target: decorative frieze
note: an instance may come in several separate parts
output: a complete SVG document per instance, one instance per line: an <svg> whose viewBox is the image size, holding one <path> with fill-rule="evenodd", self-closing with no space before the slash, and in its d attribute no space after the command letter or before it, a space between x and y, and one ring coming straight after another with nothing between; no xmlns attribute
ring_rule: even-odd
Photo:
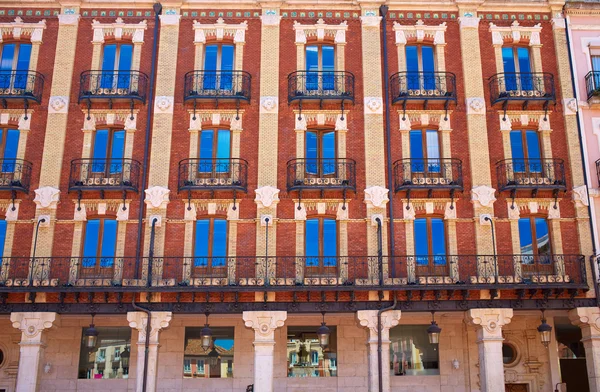
<svg viewBox="0 0 600 392"><path fill-rule="evenodd" d="M93 34L93 38L92 42L100 44L105 42L105 38L113 39L120 42L122 39L130 40L134 43L144 43L144 32L147 28L147 21L143 20L138 23L125 23L122 18L118 18L112 23L102 23L94 19L92 23Z"/></svg>
<svg viewBox="0 0 600 392"><path fill-rule="evenodd" d="M316 24L312 25L304 24L295 21L293 27L296 34L296 38L295 40L296 44L306 44L308 39L313 39L319 42L321 42L327 39L334 41L337 44L346 44L346 33L348 26L346 21L341 22L339 25L327 25L323 19L319 19Z"/></svg>
<svg viewBox="0 0 600 392"><path fill-rule="evenodd" d="M218 18L215 24L203 24L195 20L193 21L194 39L194 44L205 44L208 36L208 39L219 41L230 40L237 44L240 43L245 43L245 33L248 28L248 23L247 21L237 24L226 24L223 18Z"/></svg>

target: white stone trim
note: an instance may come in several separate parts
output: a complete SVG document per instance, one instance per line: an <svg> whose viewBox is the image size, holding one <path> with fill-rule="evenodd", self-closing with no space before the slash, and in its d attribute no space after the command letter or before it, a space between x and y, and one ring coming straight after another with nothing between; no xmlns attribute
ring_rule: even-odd
<svg viewBox="0 0 600 392"><path fill-rule="evenodd" d="M347 21L343 21L338 25L328 24L327 25L323 19L319 19L316 24L302 24L297 21L294 22L293 28L296 33L296 38L295 40L296 44L307 44L307 37L316 37L318 42L323 41L327 37L333 38L334 42L337 44L346 44L346 32L348 28Z"/></svg>
<svg viewBox="0 0 600 392"><path fill-rule="evenodd" d="M56 209L60 196L60 190L56 188L50 186L46 186L35 190L35 196L34 201L36 204L37 208L43 208Z"/></svg>
<svg viewBox="0 0 600 392"><path fill-rule="evenodd" d="M276 96L264 96L260 98L260 113L271 113L275 114L278 113L278 97Z"/></svg>
<svg viewBox="0 0 600 392"><path fill-rule="evenodd" d="M481 19L476 16L472 16L466 15L458 18L461 30L462 29L477 29L479 24L480 20Z"/></svg>
<svg viewBox="0 0 600 392"><path fill-rule="evenodd" d="M148 207L149 208L160 209L166 209L167 205L169 202L169 195L170 191L168 188L159 186L153 186L145 190L146 194L146 198L144 200Z"/></svg>
<svg viewBox="0 0 600 392"><path fill-rule="evenodd" d="M154 109L156 113L165 113L172 114L173 112L174 101L174 97L172 96L157 96L155 99L155 104Z"/></svg>
<svg viewBox="0 0 600 392"><path fill-rule="evenodd" d="M10 36L15 40L19 40L24 38L24 36L29 36L30 42L33 43L41 43L42 41L43 32L46 28L46 21L45 19L35 23L24 23L21 17L17 16L13 22L0 23L0 42L3 42L3 37Z"/></svg>
<svg viewBox="0 0 600 392"><path fill-rule="evenodd" d="M161 26L169 26L178 25L181 18L181 15L177 14L162 14L164 15L159 15Z"/></svg>
<svg viewBox="0 0 600 392"><path fill-rule="evenodd" d="M364 113L367 114L383 114L383 101L382 97L364 97Z"/></svg>
<svg viewBox="0 0 600 392"><path fill-rule="evenodd" d="M202 24L195 20L193 22L193 29L195 34L194 42L195 44L206 43L206 36L210 35L215 37L217 41L221 41L225 38L231 38L234 43L245 43L245 33L248 28L248 23L247 21L237 24L227 24L222 18L218 18L215 24Z"/></svg>
<svg viewBox="0 0 600 392"><path fill-rule="evenodd" d="M48 109L48 113L52 114L59 113L68 113L69 103L69 96L52 96L49 100Z"/></svg>
<svg viewBox="0 0 600 392"><path fill-rule="evenodd" d="M264 13L260 16L262 23L263 26L279 26L282 17L279 13L279 9L264 9Z"/></svg>
<svg viewBox="0 0 600 392"><path fill-rule="evenodd" d="M470 97L466 99L466 100L467 115L476 114L481 115L485 115L486 111L486 106L485 101L483 97Z"/></svg>
<svg viewBox="0 0 600 392"><path fill-rule="evenodd" d="M433 45L445 45L445 33L447 28L446 21L437 26L425 25L423 21L419 19L415 25L404 25L394 22L393 27L395 34L396 45L405 45L408 38L416 38L416 42L423 42L425 37L429 37L433 38Z"/></svg>
<svg viewBox="0 0 600 392"><path fill-rule="evenodd" d="M123 18L118 18L112 23L101 23L94 19L92 23L93 35L92 43L104 43L105 36L112 36L116 41L120 41L126 38L131 39L132 43L144 43L144 32L147 28L147 20L144 20L138 23L124 23Z"/></svg>
<svg viewBox="0 0 600 392"><path fill-rule="evenodd" d="M80 14L60 14L58 15L59 25L77 25L80 18Z"/></svg>
<svg viewBox="0 0 600 392"><path fill-rule="evenodd" d="M519 22L516 20L508 27L500 27L491 22L490 23L489 31L492 33L492 41L494 46L503 46L505 38L512 38L512 44L518 44L524 39L529 39L529 46L542 46L540 40L540 35L542 28L541 23L531 27L520 26Z"/></svg>

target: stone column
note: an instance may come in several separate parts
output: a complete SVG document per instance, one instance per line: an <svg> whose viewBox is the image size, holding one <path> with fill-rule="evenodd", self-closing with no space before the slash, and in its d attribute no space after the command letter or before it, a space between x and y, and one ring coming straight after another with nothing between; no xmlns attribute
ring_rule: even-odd
<svg viewBox="0 0 600 392"><path fill-rule="evenodd" d="M255 333L255 339L253 343L254 349L254 390L262 392L273 392L274 358L275 334L276 329L283 326L287 316L287 311L244 311L243 318L246 327L254 329Z"/></svg>
<svg viewBox="0 0 600 392"><path fill-rule="evenodd" d="M368 337L367 341L368 349L368 392L375 392L379 390L378 353L378 339L377 310L362 310L357 312L357 318L359 325L368 329ZM401 310L395 310L382 313L381 318L382 356L382 370L383 392L388 392L391 390L390 383L390 345L389 332L390 328L398 325L401 314Z"/></svg>
<svg viewBox="0 0 600 392"><path fill-rule="evenodd" d="M41 365L45 346L45 335L44 330L52 327L60 322L60 316L53 312L20 312L18 313L11 313L10 319L14 328L20 329L22 332L20 346L20 352L16 386L16 392L36 392L38 389L38 385L42 369Z"/></svg>
<svg viewBox="0 0 600 392"><path fill-rule="evenodd" d="M149 343L148 360L147 377L146 392L155 392L156 390L158 359L159 335L160 330L168 327L172 317L172 312L151 312L151 325ZM136 392L141 392L143 386L144 364L146 333L148 318L146 312L128 312L127 317L130 327L138 330L137 352L136 375Z"/></svg>
<svg viewBox="0 0 600 392"><path fill-rule="evenodd" d="M589 383L590 392L600 392L600 309L597 307L586 307L584 308L575 308L569 312L569 318L573 324L579 326L582 332L582 340L585 349L587 370Z"/></svg>
<svg viewBox="0 0 600 392"><path fill-rule="evenodd" d="M503 326L509 324L513 315L513 309L508 309L491 308L489 309L473 309L466 312L466 322L475 326L477 335L479 367L479 376L481 392L505 392L505 387L504 370L502 356L502 342L503 344L502 329Z"/></svg>

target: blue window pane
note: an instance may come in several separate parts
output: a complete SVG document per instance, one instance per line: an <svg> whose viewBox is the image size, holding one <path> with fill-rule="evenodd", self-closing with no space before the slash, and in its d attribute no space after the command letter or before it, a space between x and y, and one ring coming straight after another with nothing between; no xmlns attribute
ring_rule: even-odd
<svg viewBox="0 0 600 392"><path fill-rule="evenodd" d="M231 144L231 134L229 130L219 130L217 133L217 154L216 158L220 159L219 160L215 170L220 173L225 173L229 172L229 163Z"/></svg>
<svg viewBox="0 0 600 392"><path fill-rule="evenodd" d="M100 228L100 220L95 219L91 219L87 221L86 225L84 243L83 254L82 267L93 267L96 263L96 259L98 251L98 247Z"/></svg>
<svg viewBox="0 0 600 392"><path fill-rule="evenodd" d="M524 159L525 157L525 151L523 143L521 131L511 131L510 134L511 150L513 162L513 172L518 173L525 172L526 167Z"/></svg>
<svg viewBox="0 0 600 392"><path fill-rule="evenodd" d="M411 169L412 172L424 172L424 163L423 159L424 157L424 153L422 135L422 131L418 130L411 130L410 133L410 147Z"/></svg>
<svg viewBox="0 0 600 392"><path fill-rule="evenodd" d="M227 250L227 221L223 219L215 219L213 223L213 227L212 262L212 267L221 267L225 266L226 262Z"/></svg>
<svg viewBox="0 0 600 392"><path fill-rule="evenodd" d="M104 46L102 66L103 73L102 74L100 84L101 88L112 88L113 86L117 47L114 43L110 45L106 45Z"/></svg>
<svg viewBox="0 0 600 392"><path fill-rule="evenodd" d="M517 80L515 74L516 70L513 47L503 47L502 50L503 66L505 75L505 89L509 91L517 89Z"/></svg>
<svg viewBox="0 0 600 392"><path fill-rule="evenodd" d="M526 131L526 136L527 148L529 163L529 168L530 172L534 173L538 173L542 172L542 166L540 145L537 131Z"/></svg>
<svg viewBox="0 0 600 392"><path fill-rule="evenodd" d="M517 47L517 52L519 64L519 71L522 73L530 73L531 71L531 65L529 53L529 49L520 47L518 49Z"/></svg>
<svg viewBox="0 0 600 392"><path fill-rule="evenodd" d="M327 267L335 266L337 263L337 224L336 220L332 219L323 219L323 255L324 256L323 265Z"/></svg>
<svg viewBox="0 0 600 392"><path fill-rule="evenodd" d="M0 258L3 258L4 249L6 237L7 224L5 220L0 220Z"/></svg>
<svg viewBox="0 0 600 392"><path fill-rule="evenodd" d="M318 156L318 140L317 133L313 132L307 132L305 136L306 140L306 150L305 154L306 160L306 172L310 174L316 174L318 166L317 160Z"/></svg>
<svg viewBox="0 0 600 392"><path fill-rule="evenodd" d="M15 54L16 46L15 44L4 44L2 50L2 56L0 62L0 71L12 71L13 69L14 58Z"/></svg>
<svg viewBox="0 0 600 392"><path fill-rule="evenodd" d="M427 130L426 133L427 155L428 161L428 171L434 173L440 173L440 155L439 136L437 131L433 130Z"/></svg>
<svg viewBox="0 0 600 392"><path fill-rule="evenodd" d="M16 67L16 73L14 83L14 87L20 89L27 89L28 91L32 90L33 86L28 85L28 72L30 60L31 52L31 44L20 44L19 47L17 62Z"/></svg>
<svg viewBox="0 0 600 392"><path fill-rule="evenodd" d="M335 69L335 52L333 46L321 46L322 56L323 85L323 90L333 90L335 87L335 81L333 72Z"/></svg>
<svg viewBox="0 0 600 392"><path fill-rule="evenodd" d="M97 130L96 132L93 151L93 155L92 172L105 172L105 161L107 157L108 142L109 134L109 130Z"/></svg>
<svg viewBox="0 0 600 392"><path fill-rule="evenodd" d="M420 89L420 77L418 73L419 67L418 46L406 46L406 50L407 84L407 88L410 90Z"/></svg>
<svg viewBox="0 0 600 392"><path fill-rule="evenodd" d="M424 89L431 90L435 89L436 86L434 73L435 69L434 56L434 51L433 47L429 46L422 46L421 49L422 63L423 81L423 85Z"/></svg>
<svg viewBox="0 0 600 392"><path fill-rule="evenodd" d="M595 71L600 71L600 56L596 55L595 56L591 56L592 69Z"/></svg>
<svg viewBox="0 0 600 392"><path fill-rule="evenodd" d="M214 130L203 130L200 135L200 149L198 171L201 172L208 173L212 172L212 168L213 164L212 160L214 156L213 155L213 144Z"/></svg>
<svg viewBox="0 0 600 392"><path fill-rule="evenodd" d="M531 227L530 218L521 218L518 222L519 231L520 245L521 254L525 254L528 255L533 254L533 247Z"/></svg>
<svg viewBox="0 0 600 392"><path fill-rule="evenodd" d="M428 259L427 255L429 254L428 244L427 227L427 220L424 218L419 218L414 220L414 232L415 252L417 256L416 261L418 265L428 265Z"/></svg>
<svg viewBox="0 0 600 392"><path fill-rule="evenodd" d="M233 70L234 54L234 49L233 45L221 45L221 64L220 68L221 72L220 89L230 90L232 87L232 75L231 71Z"/></svg>
<svg viewBox="0 0 600 392"><path fill-rule="evenodd" d="M539 255L551 255L550 242L549 231L546 219L542 218L535 218L536 238L537 246L537 250Z"/></svg>
<svg viewBox="0 0 600 392"><path fill-rule="evenodd" d="M116 247L117 225L117 220L104 220L103 233L102 239L101 254L100 267L109 267L113 266L114 262L115 252Z"/></svg>
<svg viewBox="0 0 600 392"><path fill-rule="evenodd" d="M315 90L319 88L318 74L310 71L319 71L319 50L318 46L306 46L306 70L309 71L306 76L306 90Z"/></svg>
<svg viewBox="0 0 600 392"><path fill-rule="evenodd" d="M131 70L131 66L133 50L133 46L129 44L124 44L119 46L119 60L118 67L119 73L117 76L118 79L117 84L117 88L126 89L130 87L131 76L130 72Z"/></svg>
<svg viewBox="0 0 600 392"><path fill-rule="evenodd" d="M17 154L18 147L20 134L19 130L9 129L6 134L6 141L3 160L2 171L11 173L14 172L15 166L15 161ZM0 137L2 136L0 133Z"/></svg>
<svg viewBox="0 0 600 392"><path fill-rule="evenodd" d="M322 165L322 171L323 175L329 175L334 174L336 170L335 157L335 149L336 151L335 142L335 132L329 132L323 134L322 139L322 156L323 160Z"/></svg>
<svg viewBox="0 0 600 392"><path fill-rule="evenodd" d="M319 256L319 219L307 219L305 222L305 245L306 265L310 267L311 266L318 266L319 264L318 256Z"/></svg>
<svg viewBox="0 0 600 392"><path fill-rule="evenodd" d="M125 130L113 131L111 152L109 165L111 174L120 173L123 171L123 162L122 160L124 156Z"/></svg>
<svg viewBox="0 0 600 392"><path fill-rule="evenodd" d="M218 51L218 45L207 45L205 50L204 69L206 71L217 71ZM203 89L216 89L216 72L204 72Z"/></svg>
<svg viewBox="0 0 600 392"><path fill-rule="evenodd" d="M431 233L432 237L431 241L432 245L432 253L434 257L434 265L446 265L446 255L445 234L445 230L444 221L439 218L431 218Z"/></svg>
<svg viewBox="0 0 600 392"><path fill-rule="evenodd" d="M209 231L210 221L205 219L203 220L197 220L196 225L196 229L194 249L194 267L206 267L208 263L208 252L209 246L208 242L209 238Z"/></svg>

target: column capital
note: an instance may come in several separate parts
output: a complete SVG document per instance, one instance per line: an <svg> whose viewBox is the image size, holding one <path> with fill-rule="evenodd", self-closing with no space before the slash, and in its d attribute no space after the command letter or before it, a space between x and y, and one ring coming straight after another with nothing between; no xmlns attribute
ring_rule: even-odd
<svg viewBox="0 0 600 392"><path fill-rule="evenodd" d="M158 334L160 330L168 327L172 317L172 312L151 312L150 344L158 344ZM138 338L138 344L144 344L146 337L146 330L148 319L147 313L141 311L127 312L127 319L131 328L137 329L139 333Z"/></svg>
<svg viewBox="0 0 600 392"><path fill-rule="evenodd" d="M513 316L513 309L493 308L489 309L472 309L466 312L465 316L466 322L477 327L480 340L493 339L502 339L502 327L510 323Z"/></svg>
<svg viewBox="0 0 600 392"><path fill-rule="evenodd" d="M357 312L356 317L360 326L369 329L369 342L377 341L378 332L377 329L377 310L362 310ZM401 310L390 310L392 311L382 312L381 317L382 339L386 341L389 340L389 329L398 325L401 317Z"/></svg>
<svg viewBox="0 0 600 392"><path fill-rule="evenodd" d="M583 338L591 338L591 337L600 339L600 308L596 307L581 307L570 310L568 314L570 320L572 324L578 326L582 329L589 328L588 335L587 337L585 332Z"/></svg>
<svg viewBox="0 0 600 392"><path fill-rule="evenodd" d="M60 316L54 312L12 312L10 318L13 327L22 331L21 344L38 344L42 343L42 333L45 329L49 329L56 325L60 322Z"/></svg>
<svg viewBox="0 0 600 392"><path fill-rule="evenodd" d="M274 343L274 331L278 328L283 326L287 317L287 311L243 311L243 318L246 327L254 329L255 333L255 343Z"/></svg>

